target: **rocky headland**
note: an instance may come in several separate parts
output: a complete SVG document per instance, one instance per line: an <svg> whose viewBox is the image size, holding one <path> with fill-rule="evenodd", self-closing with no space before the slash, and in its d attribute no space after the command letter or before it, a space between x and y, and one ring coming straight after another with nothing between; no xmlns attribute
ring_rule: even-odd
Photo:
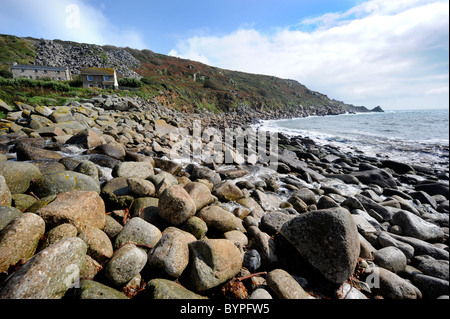
<svg viewBox="0 0 450 319"><path fill-rule="evenodd" d="M0 123L0 298L67 299L125 298L144 299L325 299L449 299L449 259L448 242L449 208L448 169L411 165L387 159L372 158L360 153L345 153L330 145L320 146L307 137L276 135L277 149L261 143L255 153L247 152L255 146L249 137L240 138L238 128L247 129L258 119L288 117L282 113L258 112L243 105L224 115L208 113L181 113L167 108L154 101L105 95L55 106L32 106L16 102L17 111L3 104L6 116ZM245 153L237 152L238 141L243 142ZM176 158L174 150L184 151L184 157ZM227 140L226 129L234 133Z"/></svg>

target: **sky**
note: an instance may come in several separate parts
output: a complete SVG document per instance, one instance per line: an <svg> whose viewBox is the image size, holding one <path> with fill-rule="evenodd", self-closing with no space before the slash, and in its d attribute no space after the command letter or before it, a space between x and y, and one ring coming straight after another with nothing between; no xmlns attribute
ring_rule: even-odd
<svg viewBox="0 0 450 319"><path fill-rule="evenodd" d="M159 53L199 61L209 65L232 70L269 75L297 80L311 89L343 102L372 108L379 105L385 110L404 109L449 108L449 0L205 0L153 0L143 1L127 0L0 0L0 33L48 39L56 39L150 50Z"/></svg>

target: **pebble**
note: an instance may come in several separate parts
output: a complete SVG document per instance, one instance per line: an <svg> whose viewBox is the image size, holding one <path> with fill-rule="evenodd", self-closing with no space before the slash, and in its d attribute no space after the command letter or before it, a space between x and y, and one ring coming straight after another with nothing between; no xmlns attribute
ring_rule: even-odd
<svg viewBox="0 0 450 319"><path fill-rule="evenodd" d="M247 158L252 165L238 164L244 159L234 152L229 152L235 163L228 165L213 162L214 154L203 162L196 158L189 163L168 158L178 139L177 127L192 127L192 117L163 107L157 103L105 95L59 107L41 107L37 113L32 106L20 106L27 111L9 112L3 121L0 142L0 262L4 275L0 280L0 298L72 298L87 299L160 298L212 298L248 296L252 299L289 298L313 298L304 288L316 296L353 299L378 298L391 299L448 298L448 170L422 168L386 159L373 158L357 152L344 154L336 148L315 144L311 139L279 135L278 171L272 171L254 156ZM227 115L230 127L251 119L238 108ZM206 126L224 128L223 117L198 115ZM235 286L237 276L254 275ZM325 289L316 282L338 288ZM353 274L353 287L348 281ZM360 280L355 279L357 269Z"/></svg>

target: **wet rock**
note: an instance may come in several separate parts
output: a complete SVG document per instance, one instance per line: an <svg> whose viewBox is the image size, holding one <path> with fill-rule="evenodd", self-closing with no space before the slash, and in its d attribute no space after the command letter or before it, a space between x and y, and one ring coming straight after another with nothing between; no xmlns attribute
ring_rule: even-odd
<svg viewBox="0 0 450 319"><path fill-rule="evenodd" d="M243 197L245 197L244 196L241 190L229 180L228 180L215 184L212 193L220 199L218 200L225 201L235 201Z"/></svg>
<svg viewBox="0 0 450 319"><path fill-rule="evenodd" d="M391 169L397 173L400 174L404 174L412 172L415 172L414 168L411 166L407 164L396 161L390 160L383 160L381 162L383 166Z"/></svg>
<svg viewBox="0 0 450 319"><path fill-rule="evenodd" d="M115 251L113 256L108 262L105 267L105 273L106 277L110 280L113 285L118 286L124 285L140 273L140 272L144 267L147 261L147 255L145 251L139 248L133 244L126 244Z"/></svg>
<svg viewBox="0 0 450 319"><path fill-rule="evenodd" d="M242 264L242 257L240 251L231 241L224 239L207 239L195 241L189 244L190 254L190 260L189 273L191 282L197 291L204 291L217 286L236 275L240 271Z"/></svg>
<svg viewBox="0 0 450 319"><path fill-rule="evenodd" d="M402 227L403 233L407 236L414 237L426 241L438 241L442 239L444 235L444 233L440 227L424 220L420 217L414 214L404 210L400 210L392 216L392 223L393 223Z"/></svg>
<svg viewBox="0 0 450 319"><path fill-rule="evenodd" d="M395 234L390 233L390 237L391 236L400 241L406 243L410 245L414 248L414 252L415 256L422 255L428 255L436 259L440 259L447 260L449 259L449 252L438 247L432 244L416 238L407 236L402 236Z"/></svg>
<svg viewBox="0 0 450 319"><path fill-rule="evenodd" d="M0 287L0 299L58 299L63 296L75 280L77 280L82 266L85 261L85 256L87 248L83 240L74 237L61 240L38 253L9 277L7 281Z"/></svg>
<svg viewBox="0 0 450 319"><path fill-rule="evenodd" d="M273 211L278 210L282 201L279 197L272 193L267 192L263 192L259 190L254 190L252 194L252 195L263 209L266 211Z"/></svg>
<svg viewBox="0 0 450 319"><path fill-rule="evenodd" d="M120 161L116 159L106 155L102 154L92 154L90 155L89 156L89 160L94 163L100 166L110 168L114 168Z"/></svg>
<svg viewBox="0 0 450 319"><path fill-rule="evenodd" d="M32 257L36 250L41 237L44 235L45 229L45 223L43 219L37 215L32 213L25 213L20 215L8 224L0 233L0 272L8 270L9 266L14 265L20 261L25 261Z"/></svg>
<svg viewBox="0 0 450 319"><path fill-rule="evenodd" d="M378 215L382 217L382 220L378 220L379 222L386 221L390 221L393 215L393 213L385 207L377 203L371 199L365 196L360 194L356 194L355 196L357 200L361 203L366 211L369 212L372 210L376 212Z"/></svg>
<svg viewBox="0 0 450 319"><path fill-rule="evenodd" d="M55 226L66 223L72 224L80 231L87 226L91 226L99 229L103 229L105 225L105 206L103 200L96 192L88 191L72 191L60 194L59 194L53 202L42 208L38 209L36 213L44 219L47 224Z"/></svg>
<svg viewBox="0 0 450 319"><path fill-rule="evenodd" d="M383 188L389 188L398 189L397 185L391 174L387 173L385 170L377 169L373 169L369 170L365 170L357 172L353 172L352 175L356 177L362 183L368 185L373 183L382 187Z"/></svg>
<svg viewBox="0 0 450 319"><path fill-rule="evenodd" d="M202 167L198 166L192 164L191 166L187 168L187 171L190 171L191 176L191 180L195 181L197 179L206 179L210 181L214 184L221 182L221 178L219 174L213 170L210 169L206 167Z"/></svg>
<svg viewBox="0 0 450 319"><path fill-rule="evenodd" d="M40 160L44 159L49 160L58 160L62 158L63 157L59 152L44 149L27 146L22 146L16 148L17 159L20 161L25 161Z"/></svg>
<svg viewBox="0 0 450 319"><path fill-rule="evenodd" d="M416 186L416 190L421 191L423 191L432 196L433 195L442 195L449 199L449 186L442 183L436 182L425 182Z"/></svg>
<svg viewBox="0 0 450 319"><path fill-rule="evenodd" d="M450 261L446 260L425 259L420 262L417 266L417 267L423 274L439 278L445 280L449 281L449 262Z"/></svg>
<svg viewBox="0 0 450 319"><path fill-rule="evenodd" d="M443 295L447 295L449 291L449 281L442 279L419 273L415 273L412 278L413 284L418 287L423 294L424 298L429 299L435 299Z"/></svg>
<svg viewBox="0 0 450 319"><path fill-rule="evenodd" d="M183 187L179 185L174 185L164 190L159 199L158 210L160 216L165 220L173 225L177 226L181 224L194 215L196 210L196 204Z"/></svg>
<svg viewBox="0 0 450 319"><path fill-rule="evenodd" d="M91 154L103 154L118 160L123 160L126 155L126 148L121 144L117 142L110 142L105 144L101 144L97 146L88 153Z"/></svg>
<svg viewBox="0 0 450 319"><path fill-rule="evenodd" d="M378 237L378 241L382 247L395 247L399 249L403 252L407 259L409 259L413 258L414 254L414 248L410 245L394 238L391 236L386 232L381 232Z"/></svg>
<svg viewBox="0 0 450 319"><path fill-rule="evenodd" d="M341 284L350 277L355 269L358 256L360 252L360 246L357 228L350 213L346 209L338 207L326 210L320 210L301 215L285 223L281 229L281 233L312 266L320 271L324 277L332 282Z"/></svg>
<svg viewBox="0 0 450 319"><path fill-rule="evenodd" d="M81 146L85 148L90 149L102 144L103 140L101 138L94 130L90 129L86 129L82 130L77 133L66 142L68 144L75 144Z"/></svg>
<svg viewBox="0 0 450 319"><path fill-rule="evenodd" d="M300 188L300 189L295 191L292 196L296 196L299 198L308 205L312 205L317 204L317 201L314 192L307 188Z"/></svg>
<svg viewBox="0 0 450 319"><path fill-rule="evenodd" d="M154 158L156 168L159 168L173 175L176 175L181 171L182 167L180 164L173 161L159 158Z"/></svg>

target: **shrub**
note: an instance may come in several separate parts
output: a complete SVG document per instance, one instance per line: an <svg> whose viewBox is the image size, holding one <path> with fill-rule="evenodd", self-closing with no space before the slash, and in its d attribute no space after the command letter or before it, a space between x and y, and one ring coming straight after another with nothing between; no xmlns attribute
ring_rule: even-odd
<svg viewBox="0 0 450 319"><path fill-rule="evenodd" d="M207 79L204 83L204 88L208 88L214 90L224 90L224 89L223 85L218 82L217 80L211 79Z"/></svg>
<svg viewBox="0 0 450 319"><path fill-rule="evenodd" d="M119 86L129 87L138 88L143 86L144 84L139 80L135 78L120 78L122 79L118 79L118 82Z"/></svg>
<svg viewBox="0 0 450 319"><path fill-rule="evenodd" d="M0 70L0 77L6 78L9 79L13 78L13 76L12 72L11 72L7 70Z"/></svg>
<svg viewBox="0 0 450 319"><path fill-rule="evenodd" d="M22 78L10 79L4 79L4 78L0 80L0 86L5 86L9 85L18 88L39 88L48 89L56 91L61 91L65 92L70 91L70 85L57 81L39 80L32 79L21 77Z"/></svg>

